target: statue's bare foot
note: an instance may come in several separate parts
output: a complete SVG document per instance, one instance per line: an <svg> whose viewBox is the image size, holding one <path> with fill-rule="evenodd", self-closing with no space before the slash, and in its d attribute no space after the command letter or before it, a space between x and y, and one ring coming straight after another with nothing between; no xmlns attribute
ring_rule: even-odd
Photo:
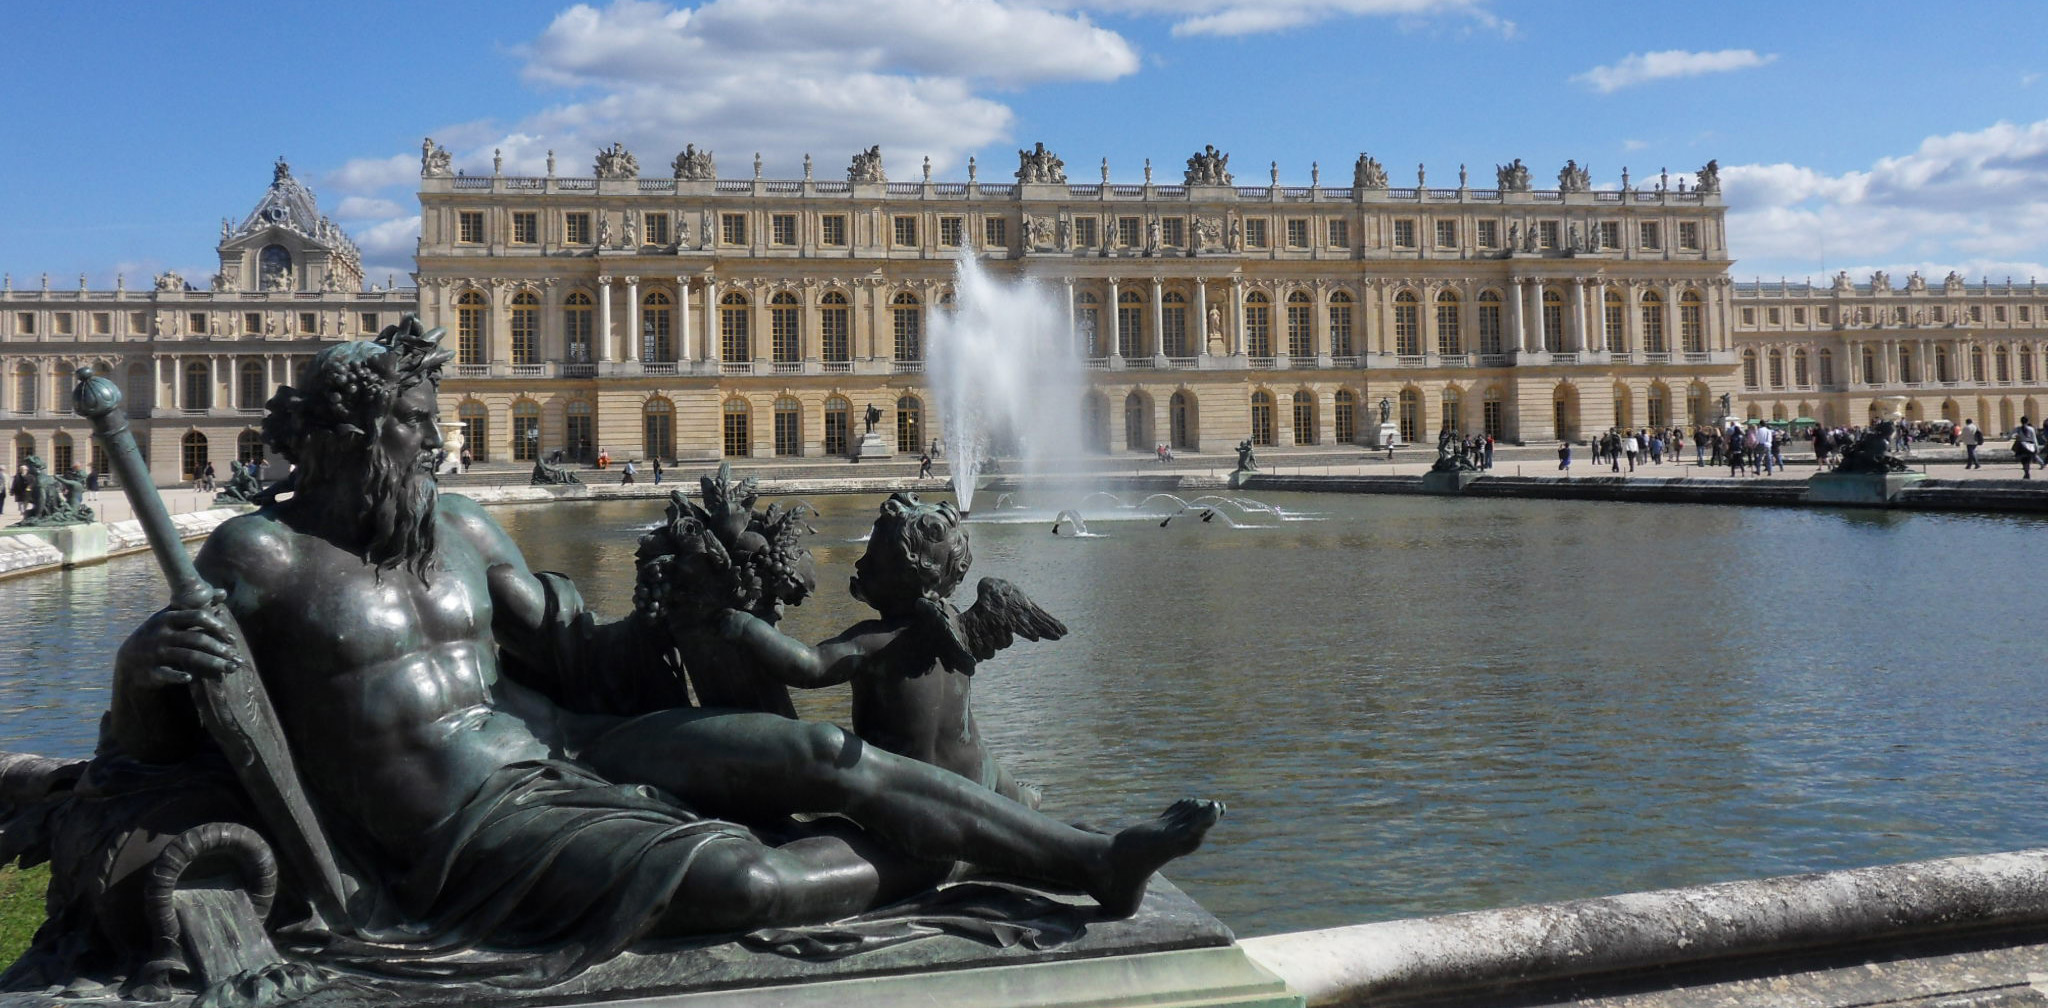
<svg viewBox="0 0 2048 1008"><path fill-rule="evenodd" d="M1121 830L1112 837L1105 883L1093 893L1105 917L1120 918L1132 916L1140 906L1150 878L1164 863L1194 851L1214 824L1220 819L1226 809L1221 802L1189 798L1177 801L1154 820Z"/></svg>

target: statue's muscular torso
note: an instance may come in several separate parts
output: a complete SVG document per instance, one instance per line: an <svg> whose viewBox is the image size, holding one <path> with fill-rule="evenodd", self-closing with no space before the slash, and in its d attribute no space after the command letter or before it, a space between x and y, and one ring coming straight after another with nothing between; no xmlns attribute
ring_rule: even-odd
<svg viewBox="0 0 2048 1008"><path fill-rule="evenodd" d="M319 800L364 826L387 849L400 851L468 801L495 771L515 761L548 757L556 710L532 692L500 678L489 573L492 564L522 563L498 528L466 498L442 497L437 517L437 549L425 579L402 566L378 571L353 554L298 526L289 504L231 520L214 533L197 560L206 578L225 589L309 786Z"/></svg>

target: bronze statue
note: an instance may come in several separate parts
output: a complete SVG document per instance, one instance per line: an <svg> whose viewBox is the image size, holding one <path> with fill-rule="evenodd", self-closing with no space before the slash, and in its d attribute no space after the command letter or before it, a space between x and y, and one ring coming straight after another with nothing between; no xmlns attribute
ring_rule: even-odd
<svg viewBox="0 0 2048 1008"><path fill-rule="evenodd" d="M1256 472L1258 468L1251 439L1244 439L1237 445L1237 463L1235 472Z"/></svg>
<svg viewBox="0 0 2048 1008"><path fill-rule="evenodd" d="M724 934L837 920L929 889L961 864L1086 892L1108 917L1134 913L1156 868L1195 849L1223 811L1218 803L1183 799L1158 818L1111 835L1073 828L948 771L869 745L839 727L762 712L690 705L673 668L654 659L672 644L644 613L600 625L566 577L530 571L508 535L472 500L438 493L432 473L441 445L435 389L449 353L411 317L373 340L328 345L269 402L263 437L296 466L290 494L222 524L182 575L183 552L155 542L178 597L121 645L100 750L89 765L0 791L5 854L52 859L52 920L5 984L65 984L90 971L149 989L268 990L273 1001L331 974L479 978L526 987L553 983L646 938ZM125 430L116 387L94 378L79 397L113 449ZM155 539L144 480L118 469ZM730 607L720 618L744 639L761 618ZM219 869L187 893L178 873L202 861ZM164 888L124 898L151 871ZM116 464L142 471L130 439Z"/></svg>
<svg viewBox="0 0 2048 1008"><path fill-rule="evenodd" d="M1842 452L1833 472L1852 474L1881 474L1909 471L1910 467L1905 460L1892 452L1892 445L1896 432L1896 424L1891 419L1878 419L1864 429L1855 443Z"/></svg>
<svg viewBox="0 0 2048 1008"><path fill-rule="evenodd" d="M230 467L231 474L228 482L214 498L214 504L245 504L254 503L261 490L260 483L246 464L238 463Z"/></svg>
<svg viewBox="0 0 2048 1008"><path fill-rule="evenodd" d="M536 486L559 485L579 485L583 482L575 472L565 466L549 463L537 459L529 478L529 485Z"/></svg>
<svg viewBox="0 0 2048 1008"><path fill-rule="evenodd" d="M76 469L68 475L57 475L46 471L46 464L40 456L31 455L24 460L28 470L28 506L17 526L42 527L91 523L94 519L94 510L82 501L86 482L82 472Z"/></svg>

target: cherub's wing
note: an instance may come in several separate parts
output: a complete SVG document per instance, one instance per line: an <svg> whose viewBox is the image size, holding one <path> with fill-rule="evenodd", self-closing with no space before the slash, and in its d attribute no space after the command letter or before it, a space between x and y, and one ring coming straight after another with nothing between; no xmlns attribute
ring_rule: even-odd
<svg viewBox="0 0 2048 1008"><path fill-rule="evenodd" d="M985 660L1012 644L1017 636L1029 640L1058 640L1067 634L1067 626L1043 610L1013 584L999 578L984 578L977 585L977 603L959 615L961 643L979 660Z"/></svg>

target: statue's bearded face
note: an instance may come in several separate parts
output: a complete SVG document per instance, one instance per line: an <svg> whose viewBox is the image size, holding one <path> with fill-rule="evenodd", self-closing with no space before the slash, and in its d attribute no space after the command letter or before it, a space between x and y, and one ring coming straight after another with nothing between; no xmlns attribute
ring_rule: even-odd
<svg viewBox="0 0 2048 1008"><path fill-rule="evenodd" d="M354 439L356 450L341 449L310 468L318 472L311 484L302 484L301 492L335 496L359 508L366 559L380 567L403 565L422 574L433 553L436 486L434 471L442 445L434 389L430 382L418 382L398 393L366 439Z"/></svg>

